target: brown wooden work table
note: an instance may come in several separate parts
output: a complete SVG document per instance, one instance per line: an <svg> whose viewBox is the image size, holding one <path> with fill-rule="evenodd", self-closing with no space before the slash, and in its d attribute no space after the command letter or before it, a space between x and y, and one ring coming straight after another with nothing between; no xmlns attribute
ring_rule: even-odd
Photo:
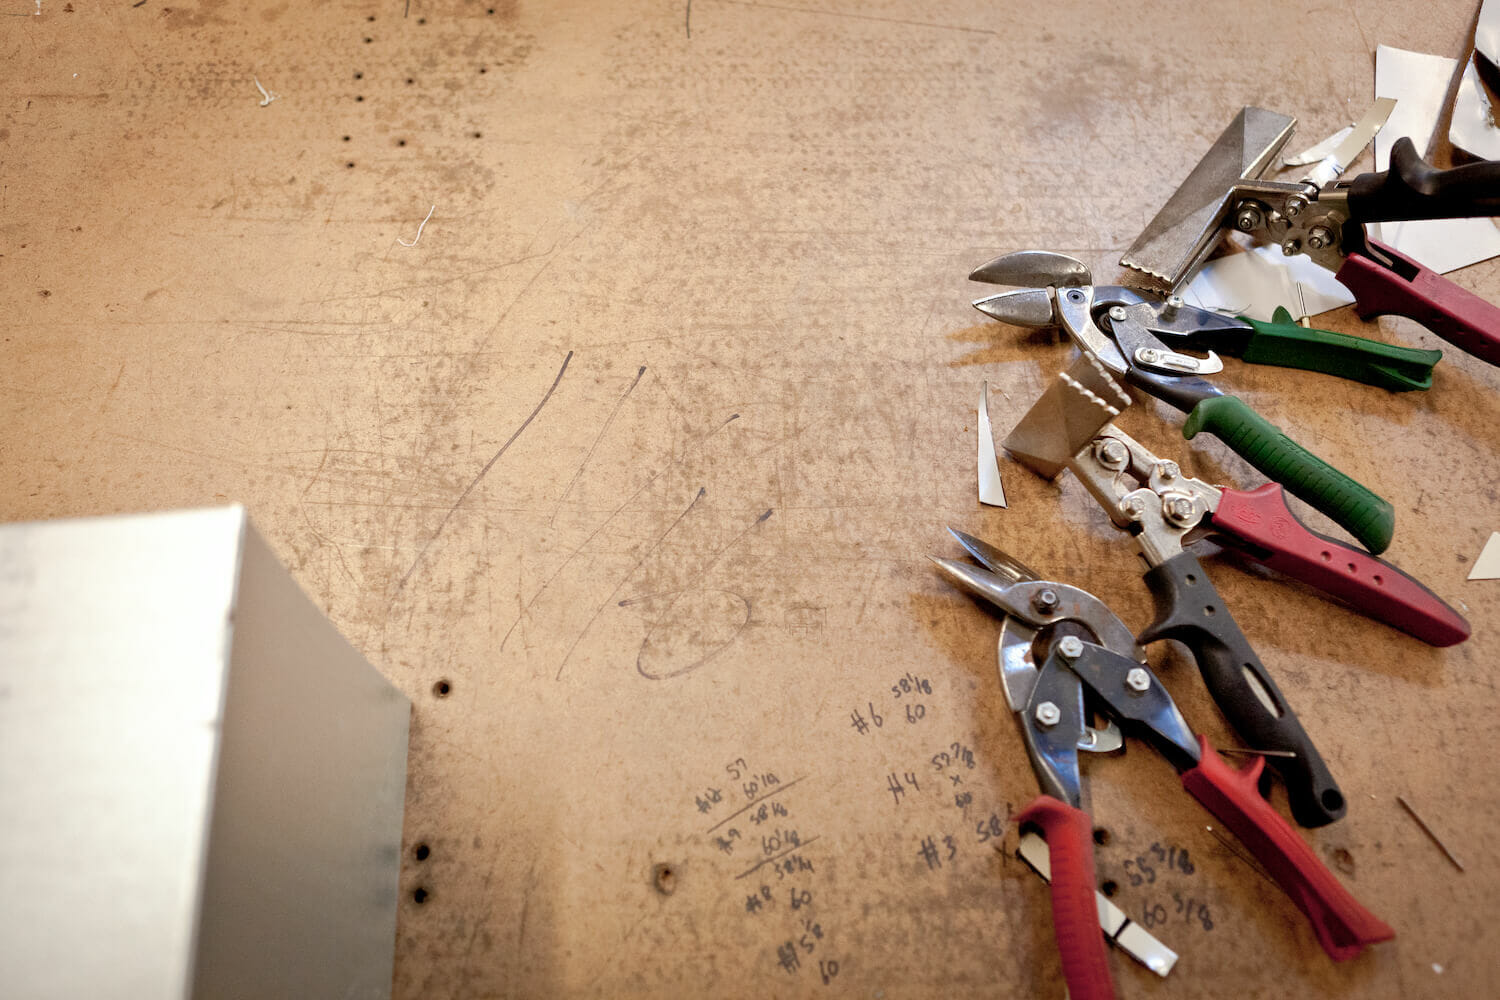
<svg viewBox="0 0 1500 1000"><path fill-rule="evenodd" d="M937 578L925 556L957 554L945 524L984 535L1044 572L1090 588L1139 629L1152 615L1134 551L1070 475L1052 485L1003 460L1009 510L976 504L974 405L987 378L999 437L1072 355L1056 336L991 323L970 308L969 269L1003 251L1032 247L1072 252L1112 281L1120 254L1242 104L1299 115L1301 146L1356 118L1370 99L1376 44L1465 56L1475 5L1150 3L808 2L292 2L5 0L0 5L0 517L14 520L240 502L331 620L414 702L395 996L1061 996L1046 890L1014 857L1012 815L1037 789L994 673L995 620ZM1306 836L1352 892L1397 929L1397 940L1334 966L1285 897L1215 838L1165 762L1145 748L1089 763L1101 879L1182 958L1164 981L1116 953L1111 963L1122 997L1490 996L1500 964L1493 671L1500 645L1500 585L1464 579L1499 517L1500 372L1450 348L1430 392L1398 395L1324 376L1228 362L1223 383L1396 506L1399 530L1387 556L1468 614L1475 638L1438 651L1269 575L1211 559L1216 584L1318 743L1351 803L1345 820ZM1186 442L1150 401L1122 415L1122 426L1199 477L1248 487L1262 479L1212 438ZM1155 657L1189 721L1221 744L1237 743L1182 654ZM1318 324L1420 347L1445 346L1407 319L1365 324L1344 308ZM1460 284L1500 300L1500 262L1456 272ZM1465 864L1458 872L1395 801L1404 795Z"/></svg>

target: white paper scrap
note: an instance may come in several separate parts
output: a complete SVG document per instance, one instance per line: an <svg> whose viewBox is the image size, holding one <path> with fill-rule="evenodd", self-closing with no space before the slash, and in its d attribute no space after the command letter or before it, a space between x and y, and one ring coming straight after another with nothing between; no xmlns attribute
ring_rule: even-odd
<svg viewBox="0 0 1500 1000"><path fill-rule="evenodd" d="M1492 102L1479 74L1475 56L1471 55L1458 88L1453 108L1448 140L1456 147L1484 159L1500 159L1500 129L1496 125Z"/></svg>
<svg viewBox="0 0 1500 1000"><path fill-rule="evenodd" d="M1469 580L1500 579L1500 532L1492 532L1467 578Z"/></svg>
<svg viewBox="0 0 1500 1000"><path fill-rule="evenodd" d="M991 424L987 409L988 384L982 381L978 410L978 487L980 503L1006 508L1007 504L998 465Z"/></svg>

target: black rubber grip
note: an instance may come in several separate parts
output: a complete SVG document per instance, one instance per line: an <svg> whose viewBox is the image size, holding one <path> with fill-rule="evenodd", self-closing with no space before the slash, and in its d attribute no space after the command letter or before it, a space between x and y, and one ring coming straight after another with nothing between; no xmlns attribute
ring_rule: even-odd
<svg viewBox="0 0 1500 1000"><path fill-rule="evenodd" d="M1266 759L1286 783L1293 816L1302 827L1323 826L1343 817L1346 807L1343 795L1296 716L1234 620L1194 554L1185 551L1148 570L1144 578L1154 597L1157 620L1138 637L1143 644L1163 639L1176 640L1191 649L1210 694L1249 749L1293 752L1293 757L1270 756ZM1270 710L1246 675L1250 675L1278 710Z"/></svg>
<svg viewBox="0 0 1500 1000"><path fill-rule="evenodd" d="M1402 137L1392 145L1389 170L1361 175L1350 181L1347 195L1350 217L1357 222L1394 221L1477 217L1500 215L1500 161L1487 160L1446 170L1435 168L1424 160L1408 137Z"/></svg>

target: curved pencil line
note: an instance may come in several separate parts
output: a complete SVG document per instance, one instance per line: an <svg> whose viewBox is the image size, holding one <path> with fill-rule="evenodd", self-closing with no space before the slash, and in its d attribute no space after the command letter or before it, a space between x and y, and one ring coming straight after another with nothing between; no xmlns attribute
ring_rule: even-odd
<svg viewBox="0 0 1500 1000"><path fill-rule="evenodd" d="M607 433L626 400L645 374L647 366L641 364L635 378L619 399L596 435L585 456L558 501L548 522L549 529L553 524L561 507L583 473L602 439Z"/></svg>
<svg viewBox="0 0 1500 1000"><path fill-rule="evenodd" d="M552 574L532 595L510 626L501 641L499 649L503 652L509 639L515 630L526 617L536 602L547 589L588 546L614 519L623 510L658 480L665 472L682 464L686 459L685 453L683 458L673 460L656 472L629 497L620 503L590 535L568 555ZM741 416L737 412L693 444L692 448L700 447L724 427Z"/></svg>
<svg viewBox="0 0 1500 1000"><path fill-rule="evenodd" d="M688 505L658 537L622 578L603 603L597 607L586 624L574 639L560 663L554 679L559 681L567 663L575 649L604 610L610 603L616 600L620 591L639 568L660 546L665 539L688 515L696 505L706 494L706 487L700 487L699 491Z"/></svg>
<svg viewBox="0 0 1500 1000"><path fill-rule="evenodd" d="M456 502L450 508L432 535L420 551L397 585L397 591L401 590L412 574L421 563L429 549L444 529L448 522L478 484L537 416L556 390L573 356L573 352L569 350L553 382L534 409L484 466L464 490Z"/></svg>

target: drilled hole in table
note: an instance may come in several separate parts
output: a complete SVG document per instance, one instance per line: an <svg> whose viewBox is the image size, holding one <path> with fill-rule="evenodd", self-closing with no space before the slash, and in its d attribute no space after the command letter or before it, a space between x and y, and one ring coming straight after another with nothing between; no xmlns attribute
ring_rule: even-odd
<svg viewBox="0 0 1500 1000"><path fill-rule="evenodd" d="M415 858L419 861L424 861L430 856L430 849L428 845L424 843L416 846L414 853Z"/></svg>
<svg viewBox="0 0 1500 1000"><path fill-rule="evenodd" d="M415 889L412 895L414 902L420 905L425 903L430 897L429 892L424 888L420 888Z"/></svg>
<svg viewBox="0 0 1500 1000"><path fill-rule="evenodd" d="M433 687L433 693L436 697L443 698L448 696L451 691L451 685L449 681L445 679L436 682Z"/></svg>
<svg viewBox="0 0 1500 1000"><path fill-rule="evenodd" d="M1113 897L1118 891L1118 884L1112 880L1106 880L1101 884L1100 889L1103 895L1109 898Z"/></svg>

